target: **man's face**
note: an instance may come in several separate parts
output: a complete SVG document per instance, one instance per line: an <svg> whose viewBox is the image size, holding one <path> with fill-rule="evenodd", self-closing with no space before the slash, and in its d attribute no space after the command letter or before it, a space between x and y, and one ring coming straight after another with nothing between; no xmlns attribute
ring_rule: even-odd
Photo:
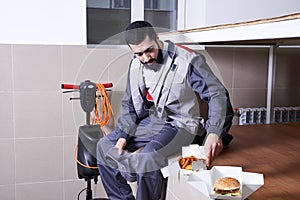
<svg viewBox="0 0 300 200"><path fill-rule="evenodd" d="M147 37L140 43L141 44L135 45L130 44L132 51L141 62L150 66L156 63L157 63L158 56L159 52L159 47L156 41L149 38L149 36L145 36Z"/></svg>

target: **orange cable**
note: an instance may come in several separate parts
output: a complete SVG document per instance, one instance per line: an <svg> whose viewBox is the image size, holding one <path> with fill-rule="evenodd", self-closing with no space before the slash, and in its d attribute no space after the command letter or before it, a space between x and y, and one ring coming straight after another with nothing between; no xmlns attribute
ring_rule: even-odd
<svg viewBox="0 0 300 200"><path fill-rule="evenodd" d="M98 167L96 166L89 166L82 163L77 159L77 154L78 144L76 144L74 151L74 158L78 164L86 168L93 169L98 169Z"/></svg>
<svg viewBox="0 0 300 200"><path fill-rule="evenodd" d="M98 99L96 99L94 112L95 117L91 120L93 121L97 124L99 124L101 128L102 130L103 131L102 127L106 125L110 122L111 117L113 117L115 127L116 122L112 108L109 100L108 95L105 88L102 84L98 83L97 84L97 90L99 94L98 96L100 99L101 103L99 106L99 102ZM101 110L101 114L99 114L99 107ZM106 135L105 132L103 132L104 134L105 135Z"/></svg>
<svg viewBox="0 0 300 200"><path fill-rule="evenodd" d="M116 124L116 120L114 116L113 110L109 100L108 95L105 88L102 84L98 83L96 84L97 88L97 92L99 95L97 96L96 94L96 98L94 112L94 119L91 117L92 124L97 123L95 124L99 124L102 131L105 136L106 134L103 128L102 127L106 125L110 122L111 117L113 117L114 123L114 127ZM74 157L77 163L82 166L91 169L98 169L98 167L94 166L88 166L80 162L77 158L77 154L78 144L76 144L74 151ZM100 98L101 103L99 106L98 98ZM101 115L99 115L99 108L101 108Z"/></svg>

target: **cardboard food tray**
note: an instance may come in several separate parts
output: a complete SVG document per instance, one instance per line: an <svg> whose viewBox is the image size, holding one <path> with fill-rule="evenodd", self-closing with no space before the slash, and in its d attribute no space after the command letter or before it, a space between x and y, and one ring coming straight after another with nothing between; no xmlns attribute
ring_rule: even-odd
<svg viewBox="0 0 300 200"><path fill-rule="evenodd" d="M203 158L203 159L205 158L205 154L204 147L196 144L194 144L184 147L182 147L182 153L181 157L183 158L186 157L193 156L200 159ZM180 169L181 173L184 174L188 175L192 173L193 173L193 171L184 169ZM205 171L206 170L206 166L204 166ZM179 167L179 164L177 161L178 165Z"/></svg>
<svg viewBox="0 0 300 200"><path fill-rule="evenodd" d="M177 173L179 170L180 174L188 175L194 172L190 170L181 169L179 165L178 160L183 157L195 156L197 158L205 158L205 154L204 147L197 144L193 144L188 146L182 147L182 151L181 155L179 154L169 157L168 164L169 162L169 165L161 169L161 171L164 177L165 178L169 176L173 173Z"/></svg>
<svg viewBox="0 0 300 200"><path fill-rule="evenodd" d="M167 176L173 175L181 177L178 181L182 178L186 179L186 183L195 187L197 191L201 193L201 195L206 197L206 199L219 199L240 200L244 200L263 185L264 181L263 174L256 173L244 172L241 167L235 166L215 166L208 170L193 171L189 170L181 169L177 160L181 157L185 157L193 155L198 158L205 158L205 152L203 146L195 145L191 145L183 148L181 155L176 155L169 159L169 165L161 170L164 177L169 177ZM216 195L213 189L214 182L218 179L227 176L236 178L241 183L240 194L242 195L236 196Z"/></svg>
<svg viewBox="0 0 300 200"><path fill-rule="evenodd" d="M208 193L210 199L218 199L237 200L241 200L245 199L254 192L261 187L264 183L263 174L244 172L241 167L231 166L215 166L210 170L201 171L198 173L191 173L188 177L186 181L202 193L207 195ZM224 177L229 177L227 176L235 178L240 182L241 186L240 191L241 195L237 196L217 195L213 190L214 182L218 179ZM204 182L207 188L203 188L203 184Z"/></svg>

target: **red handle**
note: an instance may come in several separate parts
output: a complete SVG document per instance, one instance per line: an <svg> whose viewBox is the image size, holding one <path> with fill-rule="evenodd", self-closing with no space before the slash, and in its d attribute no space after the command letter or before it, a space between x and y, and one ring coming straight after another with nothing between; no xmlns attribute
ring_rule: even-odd
<svg viewBox="0 0 300 200"><path fill-rule="evenodd" d="M79 89L79 85L69 84L62 84L61 87L63 89Z"/></svg>
<svg viewBox="0 0 300 200"><path fill-rule="evenodd" d="M113 84L111 83L102 83L102 84L105 88L109 88L113 87Z"/></svg>
<svg viewBox="0 0 300 200"><path fill-rule="evenodd" d="M69 84L62 84L61 87L63 89L79 89L79 85ZM102 83L102 85L106 88L110 88L114 85L111 83Z"/></svg>

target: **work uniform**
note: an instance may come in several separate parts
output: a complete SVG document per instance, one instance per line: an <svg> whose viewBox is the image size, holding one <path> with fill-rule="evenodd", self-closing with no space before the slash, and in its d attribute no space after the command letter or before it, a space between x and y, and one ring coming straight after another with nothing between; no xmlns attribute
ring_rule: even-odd
<svg viewBox="0 0 300 200"><path fill-rule="evenodd" d="M131 61L125 93L122 102L123 111L117 122L116 129L105 137L100 140L97 147L97 157L100 175L106 192L111 200L122 199L135 199L127 181L137 181L138 187L136 199L141 200L158 200L161 192L162 176L160 169L167 165L167 157L181 151L181 147L188 145L193 141L195 136L204 125L200 113L198 98L208 102L209 109L208 116L205 126L207 133L215 133L222 137L228 133L233 115L232 109L227 90L214 75L202 56L168 42L163 42L162 62L149 66L142 64L135 56ZM120 156L115 145L119 138L126 138L127 144L123 152ZM140 153L132 153L141 148Z"/></svg>

